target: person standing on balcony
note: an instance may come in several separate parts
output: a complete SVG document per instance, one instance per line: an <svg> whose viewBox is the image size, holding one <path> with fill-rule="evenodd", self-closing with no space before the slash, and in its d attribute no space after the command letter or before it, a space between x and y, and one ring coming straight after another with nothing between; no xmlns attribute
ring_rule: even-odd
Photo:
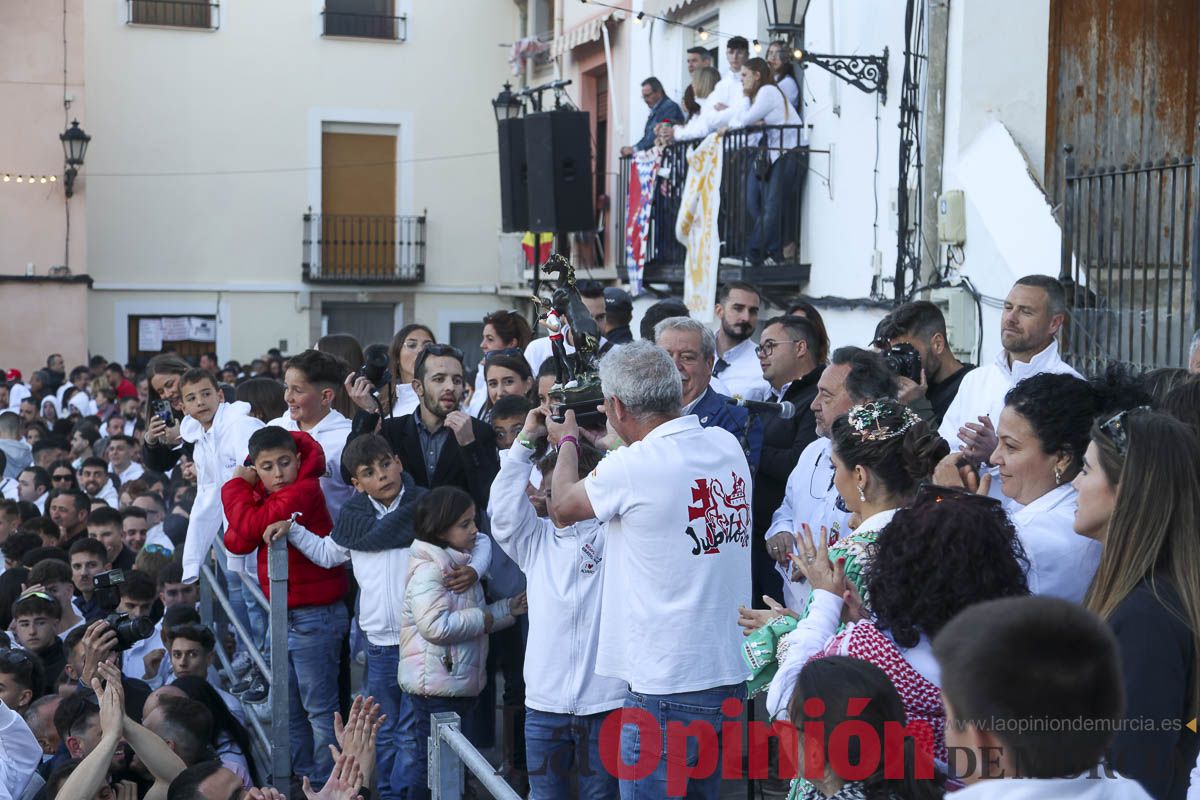
<svg viewBox="0 0 1200 800"><path fill-rule="evenodd" d="M744 37L734 36L729 41L726 48L726 56L729 69L723 76L710 97L715 111L721 113L714 128L729 124L733 117L747 108L749 104L743 91L742 70L749 58L749 43Z"/></svg>
<svg viewBox="0 0 1200 800"><path fill-rule="evenodd" d="M799 117L780 87L775 84L771 67L760 57L746 62L742 69L742 89L751 106L733 117L728 126L734 128L747 128L755 126L796 126L791 128L768 130L759 137L749 132L741 144L755 144L758 150L745 176L746 186L745 205L751 227L748 239L748 256L754 264L774 265L777 259L782 259L782 215L785 196L797 186L797 154L792 152L799 147Z"/></svg>
<svg viewBox="0 0 1200 800"><path fill-rule="evenodd" d="M714 67L704 67L694 72L689 88L694 94L694 100L699 110L691 115L683 126L666 129L663 137L670 142L705 139L716 127L715 123L719 112L714 109L713 94L720 80L720 74Z"/></svg>
<svg viewBox="0 0 1200 800"><path fill-rule="evenodd" d="M655 77L648 77L641 84L642 98L650 109L641 139L632 146L626 146L621 149L621 156L631 156L635 150L647 150L654 146L656 135L656 128L660 123L681 124L684 120L684 115L678 104L668 98L660 80Z"/></svg>
<svg viewBox="0 0 1200 800"><path fill-rule="evenodd" d="M681 104L689 119L699 114L701 106L696 95L693 79L698 71L704 68L712 68L712 58L708 50L700 45L687 49L686 66L689 78L689 85L685 90Z"/></svg>
<svg viewBox="0 0 1200 800"><path fill-rule="evenodd" d="M1193 374L1200 374L1200 330L1197 330L1192 338L1190 346L1188 371Z"/></svg>
<svg viewBox="0 0 1200 800"><path fill-rule="evenodd" d="M978 367L964 377L953 401L945 413L938 433L953 447L959 445L964 460L976 466L985 463L998 444L995 426L1004 407L1004 397L1019 381L1042 372L1080 374L1059 357L1056 336L1064 324L1067 312L1064 289L1058 280L1049 276L1036 274L1020 278L1007 295L1001 317L1001 351L991 365Z"/></svg>
<svg viewBox="0 0 1200 800"><path fill-rule="evenodd" d="M717 332L717 358L711 373L724 384L730 395L749 400L764 400L772 388L763 378L760 364L754 352L755 344L752 337L756 329L761 301L757 288L748 283L737 281L724 284L719 291L715 312L721 326Z"/></svg>

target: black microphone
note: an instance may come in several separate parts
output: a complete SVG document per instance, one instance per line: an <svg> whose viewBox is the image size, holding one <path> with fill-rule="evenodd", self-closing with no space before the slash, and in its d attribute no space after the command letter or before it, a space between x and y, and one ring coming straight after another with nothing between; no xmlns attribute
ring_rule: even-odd
<svg viewBox="0 0 1200 800"><path fill-rule="evenodd" d="M772 414L776 414L782 419L790 419L795 416L796 408L794 404L788 401L778 402L767 402L747 400L740 397L731 397L727 399L728 404L745 408L751 412Z"/></svg>

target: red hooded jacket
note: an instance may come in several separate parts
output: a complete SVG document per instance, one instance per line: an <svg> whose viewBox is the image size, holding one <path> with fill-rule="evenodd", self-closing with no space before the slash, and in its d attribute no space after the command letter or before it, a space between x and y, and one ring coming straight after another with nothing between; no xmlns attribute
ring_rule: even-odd
<svg viewBox="0 0 1200 800"><path fill-rule="evenodd" d="M269 495L260 481L252 485L241 478L232 478L222 487L222 499L228 526L224 536L225 545L231 554L246 555L258 548L258 573L263 592L270 598L270 583L268 575L268 548L263 546L262 535L271 523L289 519L294 512L301 512L298 523L322 538L329 534L333 526L318 479L325 473L325 458L321 446L306 432L291 432L301 457L297 481ZM348 587L344 568L329 569L318 566L289 544L288 549L288 608L327 605L342 600Z"/></svg>

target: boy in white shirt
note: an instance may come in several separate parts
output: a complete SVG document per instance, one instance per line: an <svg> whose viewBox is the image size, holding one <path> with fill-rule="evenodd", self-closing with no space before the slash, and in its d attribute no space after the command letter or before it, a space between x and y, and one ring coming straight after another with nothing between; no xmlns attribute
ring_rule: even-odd
<svg viewBox="0 0 1200 800"><path fill-rule="evenodd" d="M335 356L316 350L308 350L291 358L285 366L285 399L289 412L268 424L292 431L303 431L310 435L320 444L326 459L326 474L319 479L331 518L336 523L342 506L355 492L345 481L340 468L342 451L352 427L351 421L332 407L337 392L345 380L347 371L346 365Z"/></svg>
<svg viewBox="0 0 1200 800"><path fill-rule="evenodd" d="M969 785L954 797L975 800L992 798L1122 800L1143 800L1150 797L1137 782L1121 776L1101 762L1124 715L1121 669L1114 636L1099 617L1072 602L1050 597L1014 597L977 604L960 613L936 635L932 646L941 671L941 693L946 712L946 745L951 754L949 773Z"/></svg>

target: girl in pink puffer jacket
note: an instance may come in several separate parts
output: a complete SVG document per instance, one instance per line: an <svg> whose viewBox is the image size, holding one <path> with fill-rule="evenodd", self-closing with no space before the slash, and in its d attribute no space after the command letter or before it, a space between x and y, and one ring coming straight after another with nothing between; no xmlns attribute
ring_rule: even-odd
<svg viewBox="0 0 1200 800"><path fill-rule="evenodd" d="M525 593L487 605L478 576L466 565L478 537L486 536L476 530L474 501L464 490L449 486L432 489L416 504L413 522L415 540L410 550L404 605L401 618L399 684L411 700L415 721L409 741L415 740L417 750L409 771L407 796L412 800L428 798L426 755L431 713L454 711L466 719L485 683L488 633L513 625L514 616L527 612ZM461 589L462 581L469 581L467 588Z"/></svg>

